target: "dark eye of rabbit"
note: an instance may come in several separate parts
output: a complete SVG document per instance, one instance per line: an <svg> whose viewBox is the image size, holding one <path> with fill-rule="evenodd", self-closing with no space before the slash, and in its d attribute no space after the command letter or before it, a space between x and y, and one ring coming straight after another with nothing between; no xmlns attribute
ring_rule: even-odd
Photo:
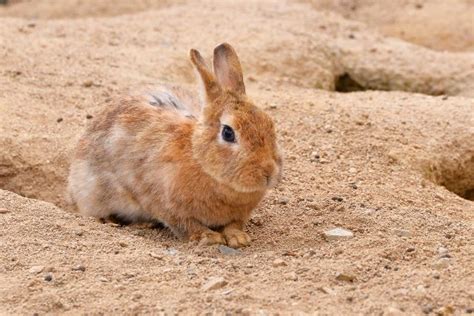
<svg viewBox="0 0 474 316"><path fill-rule="evenodd" d="M226 125L223 125L222 131L221 133L223 140L225 140L227 142L234 143L235 141L235 134L233 130L230 126Z"/></svg>

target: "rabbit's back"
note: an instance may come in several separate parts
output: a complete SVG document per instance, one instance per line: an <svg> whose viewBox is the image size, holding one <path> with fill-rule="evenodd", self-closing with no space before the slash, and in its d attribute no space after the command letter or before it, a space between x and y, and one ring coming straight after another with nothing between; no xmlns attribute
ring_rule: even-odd
<svg viewBox="0 0 474 316"><path fill-rule="evenodd" d="M162 91L155 93L151 100L149 95L124 97L114 105L106 109L94 119L79 142L74 159L71 164L68 187L69 194L72 201L83 214L104 218L119 211L122 217L133 220L140 218L147 219L148 215L142 208L143 202L136 198L136 191L150 191L144 185L149 182L146 177L154 176L160 171L155 169L152 173L149 167L157 158L162 156L163 149L168 147L169 142L175 142L176 131L193 123L195 119L188 106L174 95ZM162 191L153 179L155 185L152 189L156 191ZM155 195L156 200L160 197Z"/></svg>

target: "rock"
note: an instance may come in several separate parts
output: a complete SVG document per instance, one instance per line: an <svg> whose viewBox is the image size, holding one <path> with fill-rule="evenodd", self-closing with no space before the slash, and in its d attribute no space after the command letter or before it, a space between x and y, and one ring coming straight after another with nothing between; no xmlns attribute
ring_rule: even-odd
<svg viewBox="0 0 474 316"><path fill-rule="evenodd" d="M210 291L222 288L228 284L228 282L222 277L211 277L202 287L203 290L206 291Z"/></svg>
<svg viewBox="0 0 474 316"><path fill-rule="evenodd" d="M74 233L75 235L79 236L83 236L84 232L82 229L77 229L79 230L75 230Z"/></svg>
<svg viewBox="0 0 474 316"><path fill-rule="evenodd" d="M41 273L44 269L44 266L32 266L29 270L29 272L33 274L37 274Z"/></svg>
<svg viewBox="0 0 474 316"><path fill-rule="evenodd" d="M85 266L81 265L77 265L73 267L72 266L72 271L79 271L84 272L86 270Z"/></svg>
<svg viewBox="0 0 474 316"><path fill-rule="evenodd" d="M237 249L232 248L224 245L219 245L218 248L219 252L225 255L237 255L241 254L241 251Z"/></svg>
<svg viewBox="0 0 474 316"><path fill-rule="evenodd" d="M103 276L99 277L98 279L100 282L104 282L105 283L110 281L105 277Z"/></svg>
<svg viewBox="0 0 474 316"><path fill-rule="evenodd" d="M83 82L83 87L87 87L87 88L92 86L94 84L92 80L85 80L87 81Z"/></svg>
<svg viewBox="0 0 474 316"><path fill-rule="evenodd" d="M273 267L276 267L287 266L286 262L284 260L280 259L275 259L272 264Z"/></svg>
<svg viewBox="0 0 474 316"><path fill-rule="evenodd" d="M401 237L409 237L411 234L409 230L403 229L398 229L394 230L395 235Z"/></svg>
<svg viewBox="0 0 474 316"><path fill-rule="evenodd" d="M9 213L9 212L10 211L5 208L0 208L0 214L4 214Z"/></svg>
<svg viewBox="0 0 474 316"><path fill-rule="evenodd" d="M149 255L153 258L161 260L163 259L163 256L153 252L150 252Z"/></svg>
<svg viewBox="0 0 474 316"><path fill-rule="evenodd" d="M337 273L336 276L336 280L348 282L354 282L356 279L356 277L350 274L342 273Z"/></svg>
<svg viewBox="0 0 474 316"><path fill-rule="evenodd" d="M94 117L92 115L88 114L86 115L86 119L91 119Z"/></svg>
<svg viewBox="0 0 474 316"><path fill-rule="evenodd" d="M454 308L452 305L447 305L442 307L436 311L436 314L440 316L446 316L454 314L455 309Z"/></svg>
<svg viewBox="0 0 474 316"><path fill-rule="evenodd" d="M287 205L289 203L289 199L286 197L280 197L278 200L278 204L285 205Z"/></svg>
<svg viewBox="0 0 474 316"><path fill-rule="evenodd" d="M60 117L58 118L57 118L56 122L59 123L63 121L63 119L64 118Z"/></svg>
<svg viewBox="0 0 474 316"><path fill-rule="evenodd" d="M298 279L298 277L296 273L295 272L291 272L287 274L286 273L285 278L286 280L297 281Z"/></svg>
<svg viewBox="0 0 474 316"><path fill-rule="evenodd" d="M331 240L348 239L353 237L353 233L349 230L343 229L345 228L339 228L339 227L324 232L324 235L327 240Z"/></svg>
<svg viewBox="0 0 474 316"><path fill-rule="evenodd" d="M332 196L332 200L338 202L343 202L344 199L343 198L338 196L334 196L333 198Z"/></svg>
<svg viewBox="0 0 474 316"><path fill-rule="evenodd" d="M439 247L438 249L438 253L441 257L444 256L445 256L449 254L449 250L447 248L443 247Z"/></svg>
<svg viewBox="0 0 474 316"><path fill-rule="evenodd" d="M128 247L128 244L126 242L120 241L119 244L120 246L126 248L124 247Z"/></svg>
<svg viewBox="0 0 474 316"><path fill-rule="evenodd" d="M52 273L48 273L44 276L44 280L48 282L52 281L53 280L53 276Z"/></svg>
<svg viewBox="0 0 474 316"><path fill-rule="evenodd" d="M174 248L169 248L165 250L165 253L172 256L176 255L179 252Z"/></svg>
<svg viewBox="0 0 474 316"><path fill-rule="evenodd" d="M425 314L430 314L433 310L434 309L433 305L429 304L427 305L422 308L422 312Z"/></svg>

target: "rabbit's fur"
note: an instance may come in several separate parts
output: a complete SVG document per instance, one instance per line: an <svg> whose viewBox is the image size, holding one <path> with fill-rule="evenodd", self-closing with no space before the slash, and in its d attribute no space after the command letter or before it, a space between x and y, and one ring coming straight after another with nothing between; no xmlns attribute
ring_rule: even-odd
<svg viewBox="0 0 474 316"><path fill-rule="evenodd" d="M210 244L217 243L227 244L232 247L248 246L250 239L243 228L251 213L269 188L280 179L282 159L277 146L274 125L270 117L250 101L246 96L240 63L234 49L228 44L222 44L214 49L214 72L210 71L198 51L191 49L190 56L203 86L203 101L199 102L179 87L164 88L142 96L130 96L108 108L95 118L77 145L76 153L71 165L68 186L69 196L82 214L103 218L118 216L128 221L145 220L157 220L165 224L178 236ZM229 142L223 139L223 125L229 126L235 132L235 142Z"/></svg>

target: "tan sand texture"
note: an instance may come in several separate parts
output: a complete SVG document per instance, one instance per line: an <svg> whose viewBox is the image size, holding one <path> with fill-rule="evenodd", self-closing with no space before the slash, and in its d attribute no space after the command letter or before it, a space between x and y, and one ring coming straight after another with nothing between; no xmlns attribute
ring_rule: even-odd
<svg viewBox="0 0 474 316"><path fill-rule="evenodd" d="M472 50L472 23L467 12L445 22L439 0L424 1L420 9L415 2L399 0L401 6L388 10L392 15L391 26L375 17L381 8L372 1L238 1L126 1L35 1L14 1L0 10L0 189L0 299L0 314L142 314L149 313L316 314L466 314L474 310L474 233L474 54ZM249 95L274 118L285 157L284 178L256 210L246 229L254 243L235 254L225 254L226 250L177 241L166 229L154 229L144 226L117 227L67 212L64 197L65 181L74 147L89 120L119 95L150 84L173 82L198 90L188 55L189 48L197 48L209 59L214 46L227 40L240 54ZM352 231L354 237L337 240L323 234L336 226ZM473 1L451 0L451 10L474 12ZM396 33L406 27L408 19L424 31L417 37ZM437 20L448 37L439 39ZM358 6L354 14L346 8L354 2Z"/></svg>

